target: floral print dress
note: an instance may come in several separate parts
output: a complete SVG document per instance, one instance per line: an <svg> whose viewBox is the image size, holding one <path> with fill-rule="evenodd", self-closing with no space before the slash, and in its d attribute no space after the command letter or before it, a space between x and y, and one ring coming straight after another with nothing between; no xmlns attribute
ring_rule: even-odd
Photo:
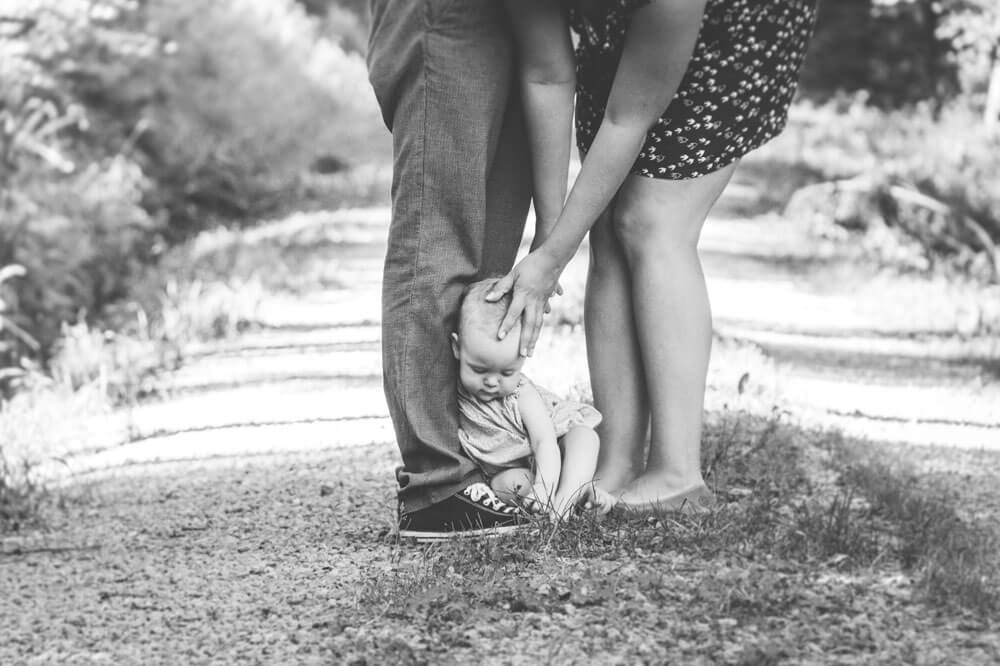
<svg viewBox="0 0 1000 666"><path fill-rule="evenodd" d="M693 56L676 95L648 135L631 173L665 180L697 178L726 166L780 133L787 120L788 108L796 90L799 72L815 22L817 0L708 0ZM630 22L635 12L652 0L609 0L587 3L589 10L576 0L570 0L570 24L580 37L577 49L577 100L576 119L577 141L581 153L586 154L601 123Z"/></svg>

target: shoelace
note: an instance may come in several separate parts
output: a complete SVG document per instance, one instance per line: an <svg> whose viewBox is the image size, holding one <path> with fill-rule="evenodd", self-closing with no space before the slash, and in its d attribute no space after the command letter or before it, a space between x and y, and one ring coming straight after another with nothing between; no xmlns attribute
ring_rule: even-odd
<svg viewBox="0 0 1000 666"><path fill-rule="evenodd" d="M487 485L480 483L468 486L465 490L465 494L473 501L484 505L493 510L508 513L513 512L513 507L509 506L494 494L492 490Z"/></svg>

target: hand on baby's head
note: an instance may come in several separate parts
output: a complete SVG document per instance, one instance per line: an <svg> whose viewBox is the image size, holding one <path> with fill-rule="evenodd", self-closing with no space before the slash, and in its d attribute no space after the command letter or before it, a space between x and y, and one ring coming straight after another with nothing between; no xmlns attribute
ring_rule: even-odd
<svg viewBox="0 0 1000 666"><path fill-rule="evenodd" d="M487 301L486 296L499 278L495 277L478 281L467 286L460 301L459 307L457 333L460 337L466 334L466 329L474 329L497 339L497 334L511 301L511 294L506 294L496 301Z"/></svg>
<svg viewBox="0 0 1000 666"><path fill-rule="evenodd" d="M458 318L458 331L452 335L453 354L459 362L459 378L466 391L482 400L490 400L513 393L519 382L523 358L519 355L516 336L509 336L502 340L497 338L496 333L506 311L506 301L488 302L484 297L495 280L483 280L468 287L463 295Z"/></svg>

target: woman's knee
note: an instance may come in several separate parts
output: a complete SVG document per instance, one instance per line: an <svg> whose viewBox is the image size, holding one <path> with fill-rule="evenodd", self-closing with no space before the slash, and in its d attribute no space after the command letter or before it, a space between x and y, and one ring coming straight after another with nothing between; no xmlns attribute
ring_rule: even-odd
<svg viewBox="0 0 1000 666"><path fill-rule="evenodd" d="M671 227L676 227L668 209L652 198L639 195L622 197L612 216L612 226L617 239L626 255L631 261L643 257L648 253L653 252L660 256L666 251L673 249L685 251L696 246L698 236L688 239L669 232Z"/></svg>
<svg viewBox="0 0 1000 666"><path fill-rule="evenodd" d="M589 269L592 277L600 278L606 275L616 275L620 273L625 265L625 255L611 222L611 218L609 214L607 217L602 217L592 228L589 234L589 244L590 258Z"/></svg>
<svg viewBox="0 0 1000 666"><path fill-rule="evenodd" d="M676 250L680 259L696 250L702 227L709 212L728 182L735 168L736 163L697 179L677 181L630 177L622 187L618 194L612 220L615 231L625 251L632 258L651 252L660 257Z"/></svg>

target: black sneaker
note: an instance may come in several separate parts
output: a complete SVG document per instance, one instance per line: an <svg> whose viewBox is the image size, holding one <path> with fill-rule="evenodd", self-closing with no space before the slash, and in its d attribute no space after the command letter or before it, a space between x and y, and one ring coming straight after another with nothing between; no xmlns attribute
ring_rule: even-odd
<svg viewBox="0 0 1000 666"><path fill-rule="evenodd" d="M401 508L399 518L399 537L415 538L419 542L457 538L499 535L513 531L527 524L527 517L520 509L501 500L487 484L479 482L472 484L442 501L420 510L406 512Z"/></svg>

